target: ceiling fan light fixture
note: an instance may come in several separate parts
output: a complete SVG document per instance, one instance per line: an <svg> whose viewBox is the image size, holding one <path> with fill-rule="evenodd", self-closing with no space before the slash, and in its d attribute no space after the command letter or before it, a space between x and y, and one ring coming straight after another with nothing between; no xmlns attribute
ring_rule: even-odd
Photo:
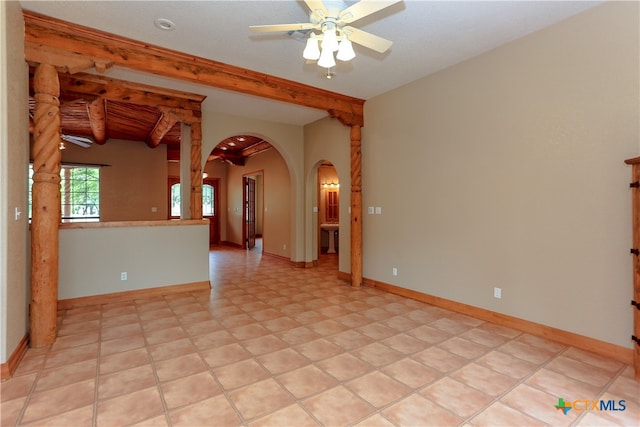
<svg viewBox="0 0 640 427"><path fill-rule="evenodd" d="M328 49L323 46L320 57L317 63L319 67L320 66L328 69L333 67L336 65L332 50Z"/></svg>
<svg viewBox="0 0 640 427"><path fill-rule="evenodd" d="M309 60L318 60L321 55L318 43L318 38L311 36L307 41L307 43L303 53L303 58Z"/></svg>
<svg viewBox="0 0 640 427"><path fill-rule="evenodd" d="M355 53L351 41L346 38L339 43L339 47L338 52L336 56L337 59L343 61L349 61L355 58Z"/></svg>
<svg viewBox="0 0 640 427"><path fill-rule="evenodd" d="M327 49L333 52L337 52L339 45L335 29L333 26L323 30L324 38L323 36L322 47L323 50Z"/></svg>

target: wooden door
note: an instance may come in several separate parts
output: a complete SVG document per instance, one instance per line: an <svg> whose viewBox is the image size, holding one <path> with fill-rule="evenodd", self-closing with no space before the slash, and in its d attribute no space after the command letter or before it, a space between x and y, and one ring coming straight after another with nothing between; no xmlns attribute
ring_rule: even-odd
<svg viewBox="0 0 640 427"><path fill-rule="evenodd" d="M218 245L220 240L219 235L218 202L219 199L218 194L218 179L203 179L202 195L203 203L202 205L203 219L208 219L210 223L209 230L209 241L210 245Z"/></svg>
<svg viewBox="0 0 640 427"><path fill-rule="evenodd" d="M244 230L243 230L245 246L246 249L251 249L255 247L256 235L256 180L249 177L244 177L243 194L244 205L244 210L243 214L244 218Z"/></svg>

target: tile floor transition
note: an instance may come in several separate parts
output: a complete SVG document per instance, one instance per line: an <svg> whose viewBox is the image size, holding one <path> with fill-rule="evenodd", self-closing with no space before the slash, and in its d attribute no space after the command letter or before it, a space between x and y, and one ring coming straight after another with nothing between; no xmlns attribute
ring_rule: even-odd
<svg viewBox="0 0 640 427"><path fill-rule="evenodd" d="M316 269L293 268L288 262L237 249L217 248L210 253L211 292L196 292L67 310L59 313L59 338L51 347L28 350L13 378L1 384L1 425L102 426L129 425L172 426L318 426L408 426L497 425L520 426L549 425L637 425L640 418L640 384L633 379L632 367L581 350L371 288L356 289L337 279L337 258L324 256ZM577 399L626 401L626 411L569 411L566 415L554 407L560 396L569 402Z"/></svg>

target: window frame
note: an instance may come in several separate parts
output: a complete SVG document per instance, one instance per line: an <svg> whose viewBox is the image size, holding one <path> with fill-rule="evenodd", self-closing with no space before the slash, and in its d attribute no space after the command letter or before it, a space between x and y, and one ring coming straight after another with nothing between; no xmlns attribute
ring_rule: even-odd
<svg viewBox="0 0 640 427"><path fill-rule="evenodd" d="M62 163L60 171L60 219L62 223L79 222L99 222L101 219L101 170L102 165ZM33 197L32 193L33 185L33 176L35 173L32 162L30 162L28 176L29 183L28 206L29 221L32 217ZM89 176L85 174L85 179L79 179L72 177L73 169L89 169L97 171L97 179L86 179ZM79 216L71 213L75 207L81 208L84 206L85 210L89 208L98 212L94 215L85 215ZM80 182L84 182L85 191L73 191L72 186L72 181ZM73 194L84 194L85 203L76 203L73 200ZM97 191L88 191L87 182L97 182ZM93 203L86 203L90 198ZM92 193L93 197L88 196Z"/></svg>

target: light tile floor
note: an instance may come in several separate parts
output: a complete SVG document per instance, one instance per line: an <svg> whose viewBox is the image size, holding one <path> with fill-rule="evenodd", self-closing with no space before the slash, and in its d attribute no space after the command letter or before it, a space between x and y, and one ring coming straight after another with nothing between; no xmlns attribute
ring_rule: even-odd
<svg viewBox="0 0 640 427"><path fill-rule="evenodd" d="M549 425L639 425L640 389L630 366L584 351L371 288L353 288L338 279L336 257L323 257L317 269L292 268L287 262L235 249L214 249L210 256L211 291L185 293L59 312L59 339L49 348L29 349L13 378L1 384L1 425L105 426L126 425L191 426L277 425L282 426L404 426L497 425L518 426ZM625 400L625 411L569 411L566 415L554 407L561 396L566 400Z"/></svg>

